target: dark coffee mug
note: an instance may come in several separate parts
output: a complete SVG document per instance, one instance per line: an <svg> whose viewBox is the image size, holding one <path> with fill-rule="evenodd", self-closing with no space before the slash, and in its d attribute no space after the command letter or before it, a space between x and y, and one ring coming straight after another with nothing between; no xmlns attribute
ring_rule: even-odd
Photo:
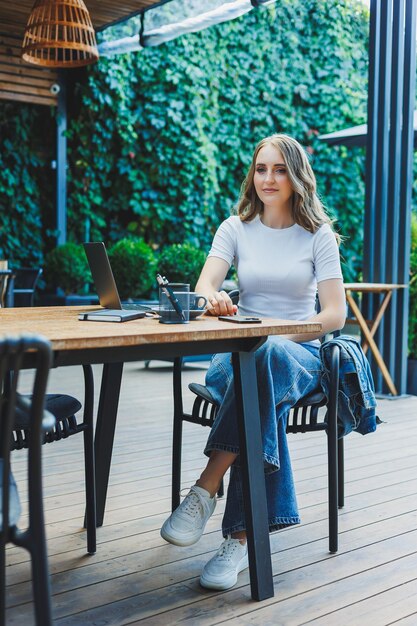
<svg viewBox="0 0 417 626"><path fill-rule="evenodd" d="M202 311L205 309L207 302L207 298L204 296L195 292L190 292L189 295L189 306L191 311L195 311L198 310Z"/></svg>

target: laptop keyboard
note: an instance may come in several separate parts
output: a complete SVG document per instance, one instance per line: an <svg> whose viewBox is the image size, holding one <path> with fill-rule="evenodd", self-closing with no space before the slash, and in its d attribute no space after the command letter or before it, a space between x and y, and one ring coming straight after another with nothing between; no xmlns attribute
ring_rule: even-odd
<svg viewBox="0 0 417 626"><path fill-rule="evenodd" d="M138 303L122 303L122 308L123 310L144 311L154 311L158 309L158 304L155 304L155 306L142 305Z"/></svg>

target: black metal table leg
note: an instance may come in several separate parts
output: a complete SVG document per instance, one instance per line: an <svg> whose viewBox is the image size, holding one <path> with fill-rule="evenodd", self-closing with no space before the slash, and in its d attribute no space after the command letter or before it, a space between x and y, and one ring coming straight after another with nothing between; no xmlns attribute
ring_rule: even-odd
<svg viewBox="0 0 417 626"><path fill-rule="evenodd" d="M328 481L329 503L329 552L336 553L338 549L338 464L337 411L339 380L339 362L340 352L338 346L333 346L331 354L331 385L328 407L328 427L327 431L328 447Z"/></svg>
<svg viewBox="0 0 417 626"><path fill-rule="evenodd" d="M252 599L260 601L274 596L273 583L265 481L263 463L255 358L253 353L233 353L232 357L234 373L235 394L238 418L240 453L249 559L251 589Z"/></svg>
<svg viewBox="0 0 417 626"><path fill-rule="evenodd" d="M102 526L103 522L110 468L116 422L123 368L123 363L112 363L103 365L103 370L99 404L98 408L95 439L96 494L97 510L97 526Z"/></svg>

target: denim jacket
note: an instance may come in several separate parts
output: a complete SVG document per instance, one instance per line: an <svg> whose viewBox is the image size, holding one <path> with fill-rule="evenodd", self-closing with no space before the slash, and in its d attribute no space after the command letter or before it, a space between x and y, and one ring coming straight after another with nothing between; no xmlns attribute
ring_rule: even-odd
<svg viewBox="0 0 417 626"><path fill-rule="evenodd" d="M377 424L381 423L375 412L376 403L373 380L370 366L357 339L348 336L342 335L321 344L320 353L323 371L321 382L324 394L329 397L331 347L335 345L339 346L340 352L339 386L338 395L338 436L342 437L354 430L362 435L375 431Z"/></svg>

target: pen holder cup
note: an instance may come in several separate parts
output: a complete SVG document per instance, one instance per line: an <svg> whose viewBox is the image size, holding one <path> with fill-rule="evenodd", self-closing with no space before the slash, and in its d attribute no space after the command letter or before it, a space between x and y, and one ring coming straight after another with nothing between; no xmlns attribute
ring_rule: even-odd
<svg viewBox="0 0 417 626"><path fill-rule="evenodd" d="M190 314L190 285L183 283L170 283L169 286L172 290L174 298L170 298L166 290L162 287L159 288L159 307L160 323L171 324L188 323Z"/></svg>

